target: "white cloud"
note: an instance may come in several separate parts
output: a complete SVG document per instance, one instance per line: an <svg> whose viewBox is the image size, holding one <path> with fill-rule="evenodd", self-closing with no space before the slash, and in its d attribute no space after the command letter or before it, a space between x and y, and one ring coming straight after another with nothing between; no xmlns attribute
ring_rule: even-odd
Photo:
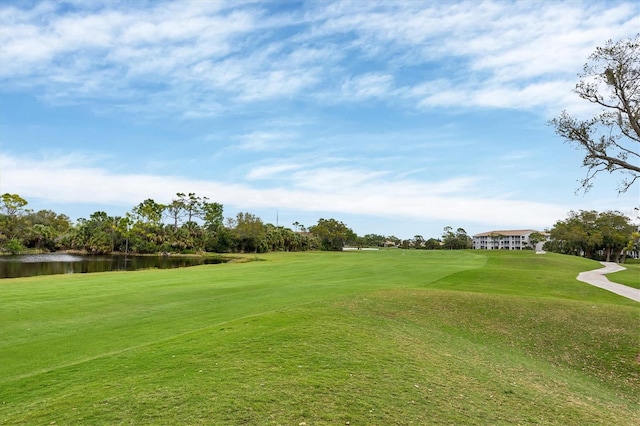
<svg viewBox="0 0 640 426"><path fill-rule="evenodd" d="M307 169L296 172L292 176L298 187L306 191L312 191L316 193L328 192L332 194L351 193L357 188L361 188L363 184L370 181L387 175L387 172L350 169L340 168L317 168L315 169Z"/></svg>
<svg viewBox="0 0 640 426"><path fill-rule="evenodd" d="M245 211L257 208L279 208L293 211L326 212L384 217L395 220L407 219L420 220L446 220L454 222L501 223L507 226L548 226L564 215L568 209L557 205L492 196L476 178L460 177L438 182L426 182L398 179L386 172L348 169L329 169L299 170L292 174L290 186L267 189L258 189L247 185L197 180L176 176L161 176L149 174L115 174L94 165L84 165L73 156L38 160L2 154L0 159L1 192L17 193L27 200L35 198L53 203L85 203L95 205L98 210L103 205L122 206L122 214L144 199L152 198L160 202L168 202L173 194L187 190ZM254 170L254 179L295 169L291 164L269 169L265 167Z"/></svg>
<svg viewBox="0 0 640 426"><path fill-rule="evenodd" d="M371 98L383 98L390 95L393 88L393 76L389 74L377 73L368 73L349 78L342 84L341 91L343 100L352 101L362 101Z"/></svg>
<svg viewBox="0 0 640 426"><path fill-rule="evenodd" d="M237 138L241 142L238 146L239 149L251 151L269 151L278 150L287 147L294 136L293 134L285 132L273 131L257 131L242 135Z"/></svg>
<svg viewBox="0 0 640 426"><path fill-rule="evenodd" d="M303 165L295 164L278 164L274 165L266 166L261 166L253 168L247 175L247 180L258 180L267 179L279 176L286 172L289 172L300 169Z"/></svg>
<svg viewBox="0 0 640 426"><path fill-rule="evenodd" d="M572 114L594 108L571 92L585 58L608 38L616 39L637 33L640 5L630 1L563 2L328 0L284 4L252 0L125 2L0 2L0 93L53 104L28 119L45 130L26 129L20 120L3 123L3 143L8 153L0 158L0 189L55 203L83 203L87 206L115 205L122 213L149 196L164 203L176 192L192 191L245 211L276 208L382 220L386 223L431 223L437 221L543 227L566 215L564 192L584 171L571 172L568 163L578 169L582 157L549 137L553 132L543 122L566 107ZM36 151L50 145L72 151L95 135L103 153L130 143L134 151L124 159L50 155L38 159ZM605 209L630 203L608 200L597 207ZM23 103L10 112L17 117L33 104ZM579 208L590 208L594 201L579 200ZM85 107L98 114L72 115ZM133 173L120 173L106 165L117 163L117 170L137 170ZM154 149L142 145L154 139ZM61 104L81 107L55 109ZM187 178L187 173L207 178ZM160 174L169 169L174 176Z"/></svg>
<svg viewBox="0 0 640 426"><path fill-rule="evenodd" d="M229 104L298 97L326 102L405 99L421 107L480 107L528 109L542 105L565 106L577 72L589 53L607 38L621 38L637 32L638 6L629 2L611 3L449 2L437 4L430 2L342 1L311 3L301 10L269 11L269 3L239 2L164 2L143 8L137 3L120 4L116 9L110 1L94 6L76 2L74 12L62 12L62 5L50 2L36 3L33 8L0 7L0 24L3 28L0 75L7 89L37 88L50 100L94 98L120 99L120 108L158 109L193 117L218 114L229 108ZM352 67L353 57L368 60L370 68L366 73ZM200 106L199 93L206 96L213 108ZM421 71L404 71L407 67L426 67ZM407 96L427 89L425 96ZM399 83L409 77L414 83ZM312 90L324 96L313 96Z"/></svg>

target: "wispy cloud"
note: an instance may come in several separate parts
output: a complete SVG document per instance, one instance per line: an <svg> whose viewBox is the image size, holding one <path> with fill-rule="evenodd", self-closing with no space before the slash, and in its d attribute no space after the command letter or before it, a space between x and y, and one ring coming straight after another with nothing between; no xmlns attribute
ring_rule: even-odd
<svg viewBox="0 0 640 426"><path fill-rule="evenodd" d="M372 98L383 98L390 95L393 88L393 76L389 74L377 73L368 73L347 79L342 85L341 90L343 100L360 102Z"/></svg>
<svg viewBox="0 0 640 426"><path fill-rule="evenodd" d="M249 180L256 180L267 179L275 177L279 177L286 173L299 169L304 166L298 164L275 164L277 165L263 166L255 167L248 173L246 178Z"/></svg>
<svg viewBox="0 0 640 426"><path fill-rule="evenodd" d="M527 151L517 150L519 151L513 151L502 155L499 160L505 162L516 162L520 163L520 162L528 160L535 156L533 152Z"/></svg>
<svg viewBox="0 0 640 426"><path fill-rule="evenodd" d="M257 131L242 135L237 138L240 142L238 146L239 149L251 151L271 151L281 149L288 146L294 137L295 136L291 133L276 131Z"/></svg>
<svg viewBox="0 0 640 426"><path fill-rule="evenodd" d="M270 12L268 4L249 2L188 2L152 3L118 3L117 10L112 3L38 3L32 9L18 3L0 7L0 24L3 28L0 78L14 89L21 87L37 88L51 101L81 102L89 98L111 99L121 107L163 111L190 117L218 115L235 106L281 98L359 102L375 99L379 102L406 101L423 108L472 108L481 107L527 109L550 104L564 105L577 70L586 56L607 38L621 38L637 32L639 5L630 2L596 3L468 1L446 3L369 1L365 2L336 1L305 4L301 11L284 8ZM353 66L353 57L369 63L366 73ZM311 89L325 96L311 96ZM447 57L448 61L436 64L436 60ZM424 68L416 73L415 66Z"/></svg>

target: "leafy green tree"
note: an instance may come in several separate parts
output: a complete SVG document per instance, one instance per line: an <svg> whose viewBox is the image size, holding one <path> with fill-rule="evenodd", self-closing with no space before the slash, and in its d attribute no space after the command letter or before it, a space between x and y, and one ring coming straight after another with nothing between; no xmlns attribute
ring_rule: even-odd
<svg viewBox="0 0 640 426"><path fill-rule="evenodd" d="M164 251L174 251L182 253L190 253L202 251L204 250L205 242L205 235L204 230L195 222L191 221L185 223L179 227L177 231L172 234L168 242L170 249Z"/></svg>
<svg viewBox="0 0 640 426"><path fill-rule="evenodd" d="M53 251L65 248L65 236L70 231L72 224L68 216L62 214L58 214L50 210L41 210L36 212L28 212L24 217L27 229L24 234L25 246L41 250Z"/></svg>
<svg viewBox="0 0 640 426"><path fill-rule="evenodd" d="M79 241L76 242L80 247L90 253L99 254L109 253L114 251L115 239L115 218L109 216L103 211L98 211L91 214L89 219L80 219L78 227L79 229L78 235Z"/></svg>
<svg viewBox="0 0 640 426"><path fill-rule="evenodd" d="M602 243L602 234L599 230L596 221L599 214L595 211L581 211L577 212L571 210L567 219L557 221L550 233L553 243L546 246L552 251L556 251L566 254L583 255L589 258L593 258L595 253Z"/></svg>
<svg viewBox="0 0 640 426"><path fill-rule="evenodd" d="M234 228L222 226L217 230L215 234L208 233L205 247L208 252L226 253L239 251L238 246L238 238L237 240Z"/></svg>
<svg viewBox="0 0 640 426"><path fill-rule="evenodd" d="M387 239L385 236L376 234L367 234L362 237L362 245L368 247L382 247L384 246Z"/></svg>
<svg viewBox="0 0 640 426"><path fill-rule="evenodd" d="M172 222L173 231L177 232L182 219L187 215L186 207L184 201L181 199L174 199L170 204L166 205L165 213Z"/></svg>
<svg viewBox="0 0 640 426"><path fill-rule="evenodd" d="M259 253L267 250L267 244L265 239L266 233L265 226L260 218L250 213L237 213L235 220L235 232L238 239L238 247L241 251Z"/></svg>
<svg viewBox="0 0 640 426"><path fill-rule="evenodd" d="M583 166L588 170L586 178L581 181L581 187L586 190L590 189L596 176L599 172L621 173L624 177L619 186L619 192L626 192L640 176L640 33L633 38L616 42L610 40L602 47L598 47L584 67L575 91L579 97L599 107L600 112L588 120L581 120L573 117L565 111L550 122L557 134L572 146L584 152Z"/></svg>
<svg viewBox="0 0 640 426"><path fill-rule="evenodd" d="M312 240L307 232L301 233L297 232L293 232L290 236L291 240L291 251L305 251L309 250L313 248L313 244Z"/></svg>
<svg viewBox="0 0 640 426"><path fill-rule="evenodd" d="M290 239L287 231L292 232L292 231L269 223L265 225L265 238L267 249L267 251L291 251Z"/></svg>
<svg viewBox="0 0 640 426"><path fill-rule="evenodd" d="M132 217L128 214L124 217L119 217L115 219L115 228L116 232L120 238L120 240L124 240L124 248L121 247L121 245L118 245L118 250L128 254L129 250L129 246L131 235L131 230L133 223Z"/></svg>
<svg viewBox="0 0 640 426"><path fill-rule="evenodd" d="M456 242L455 233L453 232L453 228L450 226L446 226L443 230L442 238L443 244L443 248L448 249L452 249L456 246Z"/></svg>
<svg viewBox="0 0 640 426"><path fill-rule="evenodd" d="M207 202L205 201L202 205L202 219L204 222L204 227L209 231L213 232L218 230L222 226L223 222L223 205L219 203L213 202Z"/></svg>
<svg viewBox="0 0 640 426"><path fill-rule="evenodd" d="M582 210L578 212L570 211L567 219L557 221L550 233L552 241L544 245L548 250L577 255L595 259L599 257L610 260L618 261L620 256L632 237L634 230L629 218L619 212L609 211L602 213Z"/></svg>
<svg viewBox="0 0 640 426"><path fill-rule="evenodd" d="M30 229L30 237L35 240L35 248L38 250L42 249L43 245L43 242L47 242L51 240L54 234L54 230L50 227L45 225L39 224L34 224Z"/></svg>
<svg viewBox="0 0 640 426"><path fill-rule="evenodd" d="M430 238L424 242L424 249L430 250L434 250L442 248L441 247L441 242L438 240L434 238Z"/></svg>
<svg viewBox="0 0 640 426"><path fill-rule="evenodd" d="M132 209L132 214L135 219L141 221L158 225L162 222L162 220L166 207L165 205L156 202L152 199L146 199Z"/></svg>
<svg viewBox="0 0 640 426"><path fill-rule="evenodd" d="M597 226L602 235L602 248L605 253L605 261L611 261L618 262L634 231L634 227L630 222L629 218L618 212L612 211L600 213L596 221Z"/></svg>
<svg viewBox="0 0 640 426"><path fill-rule="evenodd" d="M295 230L299 232L306 232L306 227L302 224L297 221L296 221L291 225L294 226Z"/></svg>
<svg viewBox="0 0 640 426"><path fill-rule="evenodd" d="M187 218L187 222L192 222L195 217L199 217L202 215L201 212L202 198L195 195L195 193L190 193L186 194L182 193L176 193L178 199L183 207Z"/></svg>
<svg viewBox="0 0 640 426"><path fill-rule="evenodd" d="M222 225L223 219L223 207L220 203L209 202L207 197L202 197L198 196L194 193L177 193L177 198L172 202L174 210L183 210L179 217L186 217L186 222L194 222L196 218L203 221L206 229L215 229ZM172 218L175 220L176 215L172 212Z"/></svg>
<svg viewBox="0 0 640 426"><path fill-rule="evenodd" d="M135 221L132 225L128 233L129 237L129 247L132 252L141 253L155 253L163 251L168 251L169 247L166 245L169 238L169 230L161 224L155 224L147 222Z"/></svg>
<svg viewBox="0 0 640 426"><path fill-rule="evenodd" d="M529 242L531 246L531 248L535 250L538 243L545 241L547 238L545 235L539 232L532 232L529 236Z"/></svg>
<svg viewBox="0 0 640 426"><path fill-rule="evenodd" d="M457 228L456 233L456 237L459 245L461 249L470 249L472 246L472 238L469 236L464 228Z"/></svg>
<svg viewBox="0 0 640 426"><path fill-rule="evenodd" d="M309 231L318 238L319 238L322 250L337 251L341 251L347 242L356 241L357 235L342 222L332 218L328 219L321 218L316 225L310 226Z"/></svg>
<svg viewBox="0 0 640 426"><path fill-rule="evenodd" d="M17 194L4 193L0 198L0 243L12 240L18 240L22 246L25 238L26 224L24 217L28 211L24 208L29 203ZM16 247L15 242L12 246Z"/></svg>
<svg viewBox="0 0 640 426"><path fill-rule="evenodd" d="M193 193L177 193L177 198L173 199L171 203L165 206L165 214L172 222L174 232L177 232L179 226L182 220L186 218L186 223L193 222L195 223L195 219L199 219L204 222L204 228L209 232L215 232L222 226L223 220L223 207L220 203L209 202L207 197L200 197Z"/></svg>
<svg viewBox="0 0 640 426"><path fill-rule="evenodd" d="M40 210L36 212L29 213L26 217L29 223L34 224L40 224L52 227L55 231L59 233L63 233L67 231L72 225L72 223L68 216L62 214L58 214L53 211L49 210Z"/></svg>
<svg viewBox="0 0 640 426"><path fill-rule="evenodd" d="M629 252L635 251L640 253L640 232L634 231L631 236L626 246L623 251L623 255L621 263L625 263L628 251Z"/></svg>
<svg viewBox="0 0 640 426"><path fill-rule="evenodd" d="M271 224L267 224L265 227L266 231L266 239L269 251L305 251L310 249L312 245L308 234L304 233L296 232L288 228L282 227L277 227Z"/></svg>
<svg viewBox="0 0 640 426"><path fill-rule="evenodd" d="M127 232L129 247L133 252L140 253L156 253L162 251L167 251L168 247L165 246L168 236L162 220L166 212L167 206L152 199L146 199L132 209L130 227ZM125 240L125 252L127 245Z"/></svg>
<svg viewBox="0 0 640 426"><path fill-rule="evenodd" d="M25 248L21 241L15 238L14 238L7 241L6 244L5 248L10 254L15 255L22 253L25 249Z"/></svg>
<svg viewBox="0 0 640 426"><path fill-rule="evenodd" d="M24 213L25 209L23 208L29 203L17 194L4 193L0 198L0 212L10 217L15 217L20 215Z"/></svg>
<svg viewBox="0 0 640 426"><path fill-rule="evenodd" d="M472 239L467 235L466 231L462 228L457 228L456 232L453 232L453 228L450 226L448 226L443 229L442 242L442 247L445 249L455 250L466 249L470 248L472 243Z"/></svg>

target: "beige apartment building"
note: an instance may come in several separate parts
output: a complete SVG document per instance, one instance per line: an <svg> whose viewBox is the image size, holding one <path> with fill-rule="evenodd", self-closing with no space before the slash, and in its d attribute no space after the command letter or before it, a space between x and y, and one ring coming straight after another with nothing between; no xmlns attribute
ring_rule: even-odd
<svg viewBox="0 0 640 426"><path fill-rule="evenodd" d="M496 230L473 235L473 249L479 249L494 250L498 249L511 250L521 250L529 248L536 250L542 250L543 243L547 240L539 242L533 247L529 239L530 235L535 232L539 231L528 229L526 230ZM540 232L543 235L549 239L548 234Z"/></svg>

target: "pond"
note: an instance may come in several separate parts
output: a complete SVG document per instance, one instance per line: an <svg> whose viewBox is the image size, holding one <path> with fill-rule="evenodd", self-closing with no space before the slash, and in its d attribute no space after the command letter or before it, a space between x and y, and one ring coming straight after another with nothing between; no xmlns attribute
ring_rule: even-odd
<svg viewBox="0 0 640 426"><path fill-rule="evenodd" d="M185 267L198 265L224 263L224 259L217 257L171 256L164 256L86 255L60 253L5 256L0 256L0 278L12 278L43 275L116 271L129 271L156 268L163 269Z"/></svg>

